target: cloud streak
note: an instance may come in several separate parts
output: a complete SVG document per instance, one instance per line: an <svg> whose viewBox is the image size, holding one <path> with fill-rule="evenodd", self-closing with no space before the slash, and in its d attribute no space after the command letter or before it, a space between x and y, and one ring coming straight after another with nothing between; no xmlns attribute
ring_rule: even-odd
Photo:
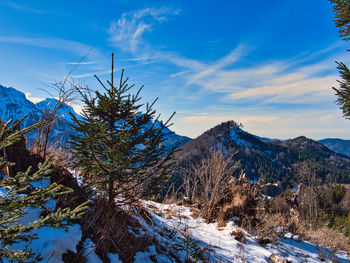
<svg viewBox="0 0 350 263"><path fill-rule="evenodd" d="M97 50L92 48L93 47L79 42L74 41L55 38L37 38L33 37L13 36L0 36L0 43L9 43L21 45L26 45L44 48L60 50L66 51L77 54L82 56L86 55L89 51L89 58L100 59L105 57L100 54Z"/></svg>
<svg viewBox="0 0 350 263"><path fill-rule="evenodd" d="M157 23L163 22L167 20L168 16L177 15L181 11L177 10L163 7L164 8L148 8L127 13L123 13L121 17L116 21L112 21L108 30L110 36L110 40L114 46L120 47L123 51L129 51L135 53L138 47L142 41L142 35L148 31L152 31L153 26Z"/></svg>
<svg viewBox="0 0 350 263"><path fill-rule="evenodd" d="M116 21L112 22L109 29L110 39L114 46L130 54L136 58L128 61L146 61L156 66L162 65L166 75L157 75L161 81L160 85L166 84L169 90L176 86L175 92L171 96L181 104L190 104L185 111L189 112L199 104L202 110L211 114L194 114L187 113L177 117L174 128L179 132L193 137L213 126L227 120L232 119L248 126L247 130L266 136L277 137L279 133L301 135L304 128L306 132L317 134L316 126L320 128L320 134L328 129L328 125L334 125L333 121L340 117L335 104L331 114L322 108L325 103L329 109L332 102L332 86L336 86L337 75L333 61L340 44L335 44L315 52L302 54L296 57L262 61L258 61L250 57L252 49L249 43L242 43L236 46L224 55L209 62L199 58L186 57L175 51L168 51L164 48L158 49L146 41L145 34L155 30L157 24L167 21L170 16L177 15L179 11L165 8L158 9L148 8L132 12L125 13ZM295 115L287 109L288 105L293 108ZM339 137L344 134L338 129ZM314 108L315 112L311 112L307 109ZM263 129L270 134L262 134ZM220 108L224 112L219 114Z"/></svg>
<svg viewBox="0 0 350 263"><path fill-rule="evenodd" d="M46 14L46 12L42 10L32 8L24 5L20 5L12 2L6 1L0 1L0 4L8 7L14 10L37 14Z"/></svg>

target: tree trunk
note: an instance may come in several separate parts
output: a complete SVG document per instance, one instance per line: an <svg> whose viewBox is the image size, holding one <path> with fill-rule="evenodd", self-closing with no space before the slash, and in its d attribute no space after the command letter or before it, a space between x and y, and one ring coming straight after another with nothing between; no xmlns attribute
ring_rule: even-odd
<svg viewBox="0 0 350 263"><path fill-rule="evenodd" d="M109 207L113 206L114 202L114 198L115 198L113 190L113 181L111 177L111 175L109 180L108 187L108 193L109 203Z"/></svg>

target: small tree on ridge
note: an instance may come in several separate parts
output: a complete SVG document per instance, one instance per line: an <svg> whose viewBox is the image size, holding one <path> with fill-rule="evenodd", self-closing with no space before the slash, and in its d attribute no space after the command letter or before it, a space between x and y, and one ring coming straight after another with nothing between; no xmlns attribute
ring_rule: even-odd
<svg viewBox="0 0 350 263"><path fill-rule="evenodd" d="M101 193L109 198L109 205L113 205L116 196L122 195L124 202L131 202L145 196L156 195L164 182L168 179L168 173L175 147L169 150L163 143L168 133L169 122L174 113L166 123L158 122L159 117L155 118L156 111L152 108L157 99L151 104L147 103L145 112L139 111L143 105L139 104L141 87L134 96L128 93L135 85L127 85L128 78L124 79L122 70L120 81L116 87L114 80L114 62L112 53L112 64L111 81L107 81L107 88L96 75L94 75L104 90L104 94L96 91L94 95L84 93L78 88L83 98L84 107L81 121L73 116L74 123L73 128L77 133L71 137L70 143L73 154L72 163L74 168L79 168L85 179Z"/></svg>

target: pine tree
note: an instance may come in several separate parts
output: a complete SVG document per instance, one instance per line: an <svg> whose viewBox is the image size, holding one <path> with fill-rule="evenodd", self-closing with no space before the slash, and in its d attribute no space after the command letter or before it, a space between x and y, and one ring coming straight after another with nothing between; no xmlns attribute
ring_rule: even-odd
<svg viewBox="0 0 350 263"><path fill-rule="evenodd" d="M333 11L335 15L335 19L334 20L335 24L339 29L339 35L344 38L343 39L347 41L350 40L349 36L350 34L350 1L348 0L329 0L334 4L333 9Z"/></svg>
<svg viewBox="0 0 350 263"><path fill-rule="evenodd" d="M19 172L13 176L2 174L0 177L0 188L1 192L0 201L0 263L7 259L10 262L34 262L34 254L28 247L31 241L37 237L32 230L45 226L58 227L64 227L71 221L80 217L86 208L84 204L71 211L69 208L62 209L58 208L56 211L51 213L25 225L21 224L19 220L31 209L37 208L44 209L47 202L61 195L72 192L72 190L56 183L48 184L49 180L48 175L52 171L49 159L40 165L35 172L31 167L24 172ZM20 123L25 117L10 126L11 120L0 125L0 170L10 166L15 166L16 164L8 162L5 157L6 149L22 139L24 134L36 128L38 124L22 130L18 130ZM27 245L23 245L23 249L12 249L11 246L20 242ZM44 187L45 183L49 186Z"/></svg>
<svg viewBox="0 0 350 263"><path fill-rule="evenodd" d="M74 122L73 128L77 135L71 137L70 143L73 154L72 162L74 168L79 168L84 176L86 181L93 185L103 195L108 197L109 205L114 205L116 197L122 195L123 203L132 202L146 196L154 196L158 194L163 183L168 179L169 169L172 163L172 157L176 146L169 151L163 143L167 135L166 130L170 126L169 122L174 113L166 123L161 122L157 125L160 115L154 119L156 111L152 108L157 99L151 104L147 103L145 111L141 113L140 95L141 87L134 96L128 93L135 86L127 84L128 78L124 79L124 70L122 70L119 84L115 87L113 71L114 63L112 53L112 68L111 79L106 87L95 74L97 80L104 89L103 93L96 91L95 96L81 92L84 104L82 120L78 120L72 115Z"/></svg>
<svg viewBox="0 0 350 263"><path fill-rule="evenodd" d="M344 63L340 62L335 62L338 64L337 68L342 79L337 81L341 84L339 88L332 88L335 90L337 98L336 102L340 107L343 112L344 117L350 119L350 71L348 67ZM338 26L340 36L346 41L350 40L350 0L330 0L333 4L333 9L335 16L334 21L337 28Z"/></svg>

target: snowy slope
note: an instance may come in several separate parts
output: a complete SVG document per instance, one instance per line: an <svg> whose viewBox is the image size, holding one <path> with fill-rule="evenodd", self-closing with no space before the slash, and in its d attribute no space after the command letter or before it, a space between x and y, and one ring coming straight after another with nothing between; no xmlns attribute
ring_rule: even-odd
<svg viewBox="0 0 350 263"><path fill-rule="evenodd" d="M0 120L7 121L11 119L14 121L18 120L27 115L27 117L22 123L22 128L30 126L38 122L40 118L46 109L51 109L58 102L54 99L49 98L39 103L35 104L28 100L25 96L25 94L13 88L7 88L0 85L0 94L1 98L0 111ZM63 135L69 133L70 129L70 125L71 119L69 113L70 112L78 116L70 106L64 105L58 113L59 120L52 134L52 138L61 140ZM35 135L32 132L29 136L30 137Z"/></svg>
<svg viewBox="0 0 350 263"><path fill-rule="evenodd" d="M259 245L255 237L246 233L247 243L245 244L238 241L231 235L232 231L238 229L232 221L228 223L225 227L218 227L217 223L206 224L201 217L193 218L190 207L178 206L171 204L161 204L147 201L143 203L152 211L153 221L153 226L145 225L149 232L159 236L157 238L163 238L158 233L164 232L161 228L174 229L178 229L177 234L175 238L166 240L170 245L178 242L182 242L183 236L180 229L187 228L193 240L199 241L199 248L206 248L208 252L209 262L271 262L268 258L272 255L278 255L288 260L288 262L322 262L319 258L319 254L324 253L331 261L332 257L332 253L326 249L317 246L308 242L302 241L295 241L292 237L287 235L275 244L270 244L265 247ZM348 256L344 253L339 253L336 255L338 262L348 262Z"/></svg>
<svg viewBox="0 0 350 263"><path fill-rule="evenodd" d="M211 262L215 263L224 262L239 262L256 263L271 262L270 259L273 255L284 259L291 263L304 262L314 263L319 262L332 262L332 258L341 263L349 262L350 257L347 253L340 251L333 255L331 251L300 239L287 232L278 242L264 246L260 246L256 238L237 226L232 220L224 227L220 227L215 223L206 224L201 217L193 217L193 208L171 204L163 204L150 201L141 201L151 216L151 221L139 216L133 215L141 224L140 234L152 237L153 243L142 252L137 252L133 261L137 263L150 262L185 262L186 254L186 249L178 249L186 245L186 230L190 241L197 244L188 250L190 254L201 254L201 258L195 262ZM46 227L35 231L39 236L30 246L34 252L43 255L39 262L62 263L61 256L69 251L77 252L76 247L81 240L83 247L82 254L88 263L103 263L95 251L95 245L89 238L82 240L82 233L80 225L74 225L69 227L67 231L63 229L55 229ZM230 233L237 230L242 230L246 238L246 244L239 241ZM122 262L117 254L107 253L111 263L118 263ZM320 258L321 254L324 258Z"/></svg>
<svg viewBox="0 0 350 263"><path fill-rule="evenodd" d="M189 250L190 253L201 252L203 258L195 262L241 262L256 263L271 262L269 257L274 256L282 258L290 262L308 262L312 263L321 262L325 262L319 257L322 255L326 258L326 262L332 262L333 253L326 249L301 240L296 240L294 236L288 233L277 242L273 244L262 246L257 242L256 237L250 235L244 231L247 242L243 243L237 241L231 233L235 230L240 229L231 221L224 227L218 227L217 223L206 224L201 217L194 218L190 208L173 204L164 204L148 201L143 201L143 204L147 209L152 217L152 222L151 224L141 217L136 217L141 223L143 229L142 233L151 236L156 242L150 246L143 252L138 252L134 258L135 263L149 262L185 262L186 255L186 251L178 248L184 245L186 240L184 230L188 231L190 239L198 245ZM94 243L88 238L84 243L84 253L87 263L99 263L103 261L96 255L94 248ZM339 251L333 256L341 263L349 262L349 255L344 252ZM121 262L117 254L109 254L110 263L117 263Z"/></svg>
<svg viewBox="0 0 350 263"><path fill-rule="evenodd" d="M71 115L69 114L73 114L77 119L81 118L81 116L75 112L73 108L70 106L66 104L65 104L58 110L57 114L58 116L61 120L65 119L67 122L71 122ZM47 109L52 110L56 105L58 101L56 99L50 98L46 98L46 99L42 101L35 104L38 110L42 111L42 112L46 110Z"/></svg>
<svg viewBox="0 0 350 263"><path fill-rule="evenodd" d="M10 87L8 88L0 85L0 96L1 100L0 107L0 121L7 121L11 119L13 120L17 120L21 118L26 115L29 116L24 120L23 125L27 127L33 124L38 121L41 115L41 111L37 109L36 105L30 101L26 99L25 94L15 89Z"/></svg>

